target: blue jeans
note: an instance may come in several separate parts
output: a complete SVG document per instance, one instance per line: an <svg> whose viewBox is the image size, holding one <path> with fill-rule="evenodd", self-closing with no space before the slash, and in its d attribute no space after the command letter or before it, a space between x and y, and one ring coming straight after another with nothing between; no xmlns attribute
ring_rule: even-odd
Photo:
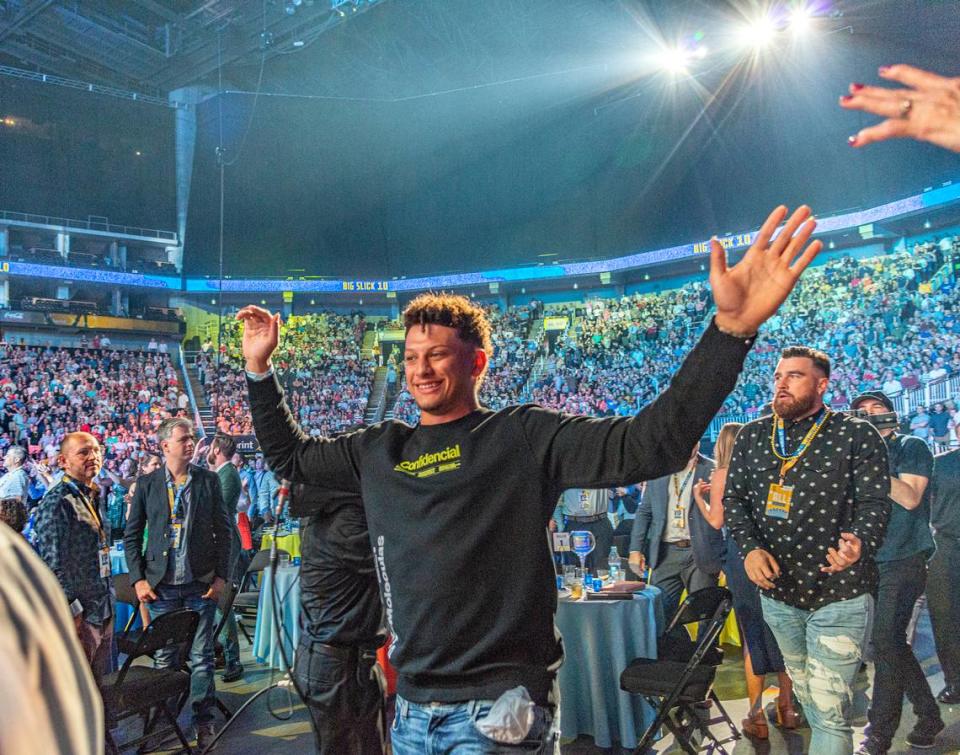
<svg viewBox="0 0 960 755"><path fill-rule="evenodd" d="M853 751L853 731L849 720L852 701L852 686L861 664L861 657L871 596L866 594L853 599L831 603L814 611L796 608L761 595L763 616L775 636L797 696L802 705L812 731L810 750L818 755L850 755Z"/></svg>
<svg viewBox="0 0 960 755"><path fill-rule="evenodd" d="M236 617L232 608L218 638L223 647L226 670L234 669L240 665L240 651L237 622ZM222 614L218 609L216 612L216 621L215 626L219 623L222 618Z"/></svg>
<svg viewBox="0 0 960 755"><path fill-rule="evenodd" d="M534 707L534 722L526 738L518 744L506 744L494 741L479 731L476 724L488 715L495 700L476 700L460 703L435 703L421 704L409 702L398 695L391 737L394 755L512 755L523 752L538 753L545 755L559 754L559 710L540 706Z"/></svg>
<svg viewBox="0 0 960 755"><path fill-rule="evenodd" d="M208 585L199 581L182 585L159 584L154 590L158 599L148 604L151 618L182 608L196 611L199 615L199 623L190 652L189 663L191 674L190 695L194 724L210 723L214 719L215 700L215 685L214 676L215 658L214 639L216 602L201 597L208 589ZM180 662L175 648L158 651L155 655L155 666L160 669L176 665Z"/></svg>

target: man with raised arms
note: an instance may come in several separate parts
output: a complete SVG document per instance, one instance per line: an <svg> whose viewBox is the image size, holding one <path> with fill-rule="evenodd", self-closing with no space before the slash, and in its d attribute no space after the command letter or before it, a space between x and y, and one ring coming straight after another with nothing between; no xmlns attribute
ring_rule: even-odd
<svg viewBox="0 0 960 755"><path fill-rule="evenodd" d="M253 305L240 310L251 408L258 440L276 474L287 479L362 495L387 616L394 639L390 656L399 673L396 716L391 737L396 755L431 752L556 752L559 745L556 675L564 654L554 624L556 591L547 525L561 491L573 487L601 488L635 483L679 470L734 385L758 329L779 307L822 245L807 242L815 227L807 207L796 210L773 240L788 211L780 206L769 216L741 262L729 268L720 242L712 241L710 281L716 306L715 317L664 393L635 416L599 419L568 415L526 404L494 412L480 406L477 395L491 354L490 327L483 312L464 297L430 294L418 297L405 310L405 381L422 414L416 427L392 420L332 439L306 437L291 414L269 361L279 340L279 317Z"/></svg>

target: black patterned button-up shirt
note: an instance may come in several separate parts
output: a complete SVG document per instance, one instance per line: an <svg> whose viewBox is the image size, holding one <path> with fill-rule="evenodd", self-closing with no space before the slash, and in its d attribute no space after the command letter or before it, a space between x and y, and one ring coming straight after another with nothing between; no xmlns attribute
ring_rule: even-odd
<svg viewBox="0 0 960 755"><path fill-rule="evenodd" d="M788 518L774 518L765 513L770 486L780 481L781 462L771 447L772 415L747 424L737 437L727 477L724 497L725 523L744 555L757 548L768 551L778 562L781 573L772 590L764 591L767 596L798 608L813 610L833 602L850 599L875 590L877 577L874 555L883 541L890 510L890 483L885 445L877 430L867 422L842 414L833 414L782 483L794 487ZM827 548L837 548L841 532L849 532L859 537L863 545L859 561L835 575L821 572L821 566L827 566ZM786 424L787 451L795 451L813 423L814 416Z"/></svg>
<svg viewBox="0 0 960 755"><path fill-rule="evenodd" d="M64 479L45 494L40 504L35 528L37 535L37 552L55 574L63 589L68 602L80 608L85 621L100 626L113 615L109 577L100 577L99 552L106 544L100 532L90 524L79 520L74 504L76 492ZM93 492L75 481L78 489L92 501L97 501Z"/></svg>

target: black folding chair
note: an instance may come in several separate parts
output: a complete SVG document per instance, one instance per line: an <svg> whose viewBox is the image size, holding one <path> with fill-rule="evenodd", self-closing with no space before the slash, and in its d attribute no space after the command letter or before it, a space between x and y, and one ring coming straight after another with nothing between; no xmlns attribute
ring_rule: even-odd
<svg viewBox="0 0 960 755"><path fill-rule="evenodd" d="M740 734L713 689L717 666L723 655L717 656L715 643L732 608L732 596L726 588L708 587L690 594L679 607L664 635L669 638L673 629L679 625L699 624L698 640L687 645L674 639L663 639L658 645L659 659L637 658L621 673L621 690L643 696L657 711L656 717L644 733L635 751L641 755L647 753L661 727L666 725L684 752L694 755L702 750L694 741L695 736L700 735L700 742L707 742L706 751L728 753L723 745L740 739ZM710 730L710 725L724 723L730 728L730 736L720 741ZM704 710L715 705L720 716L706 719Z"/></svg>
<svg viewBox="0 0 960 755"><path fill-rule="evenodd" d="M143 629L131 629L139 616L140 602L130 580L129 574L124 573L113 575L112 582L116 601L132 606L133 611L122 632L118 633L115 637L118 651L123 654L128 656L134 651Z"/></svg>
<svg viewBox="0 0 960 755"><path fill-rule="evenodd" d="M264 569L268 567L270 562L270 550L260 550L253 557L240 583L239 591L234 600L233 605L234 612L237 618L238 629L242 632L249 644L253 646L253 640L244 622L248 620L256 621L260 595L259 585L253 585L253 577L262 573ZM277 549L278 556L285 555L289 557L289 553L282 549Z"/></svg>
<svg viewBox="0 0 960 755"><path fill-rule="evenodd" d="M107 746L118 755L125 749L142 744L159 733L154 724L162 717L182 744L182 751L191 752L189 744L168 704L171 699L181 700L189 695L190 674L180 667L158 669L145 665L132 665L136 659L152 655L162 648L174 648L182 656L192 643L199 623L199 616L195 611L180 609L156 617L140 634L135 645L120 670L104 677L101 686L107 729ZM142 716L147 722L143 736L118 745L111 732L125 719L137 715Z"/></svg>

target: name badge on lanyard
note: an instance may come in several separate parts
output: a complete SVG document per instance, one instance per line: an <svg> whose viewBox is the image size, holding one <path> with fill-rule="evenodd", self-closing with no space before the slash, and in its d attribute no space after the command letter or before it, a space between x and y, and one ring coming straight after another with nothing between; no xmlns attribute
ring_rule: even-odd
<svg viewBox="0 0 960 755"><path fill-rule="evenodd" d="M99 550L99 572L101 578L109 578L111 574L110 552L108 548L104 547Z"/></svg>
<svg viewBox="0 0 960 755"><path fill-rule="evenodd" d="M816 416L812 425L805 435L796 451L788 454L786 448L786 435L784 421L776 416L771 433L771 446L774 454L781 462L779 482L770 484L766 500L764 514L769 517L784 520L789 519L795 487L791 485L784 485L785 477L797 465L832 414L822 407Z"/></svg>
<svg viewBox="0 0 960 755"><path fill-rule="evenodd" d="M772 518L785 519L789 518L792 501L794 486L787 486L775 483L771 483L766 502L765 511L765 515Z"/></svg>
<svg viewBox="0 0 960 755"><path fill-rule="evenodd" d="M678 504L674 509L673 522L676 527L681 528L685 527L685 518L686 510L683 506Z"/></svg>
<svg viewBox="0 0 960 755"><path fill-rule="evenodd" d="M170 526L170 547L173 549L179 549L182 544L182 540L184 524L182 520L184 515L182 498L186 489L186 483L178 487L175 493L172 485L168 481L168 491L171 521Z"/></svg>
<svg viewBox="0 0 960 755"><path fill-rule="evenodd" d="M678 528L683 529L686 527L686 519L687 509L683 501L684 493L696 469L695 465L686 474L682 481L678 483L677 474L671 476L676 502L673 511L673 525Z"/></svg>

